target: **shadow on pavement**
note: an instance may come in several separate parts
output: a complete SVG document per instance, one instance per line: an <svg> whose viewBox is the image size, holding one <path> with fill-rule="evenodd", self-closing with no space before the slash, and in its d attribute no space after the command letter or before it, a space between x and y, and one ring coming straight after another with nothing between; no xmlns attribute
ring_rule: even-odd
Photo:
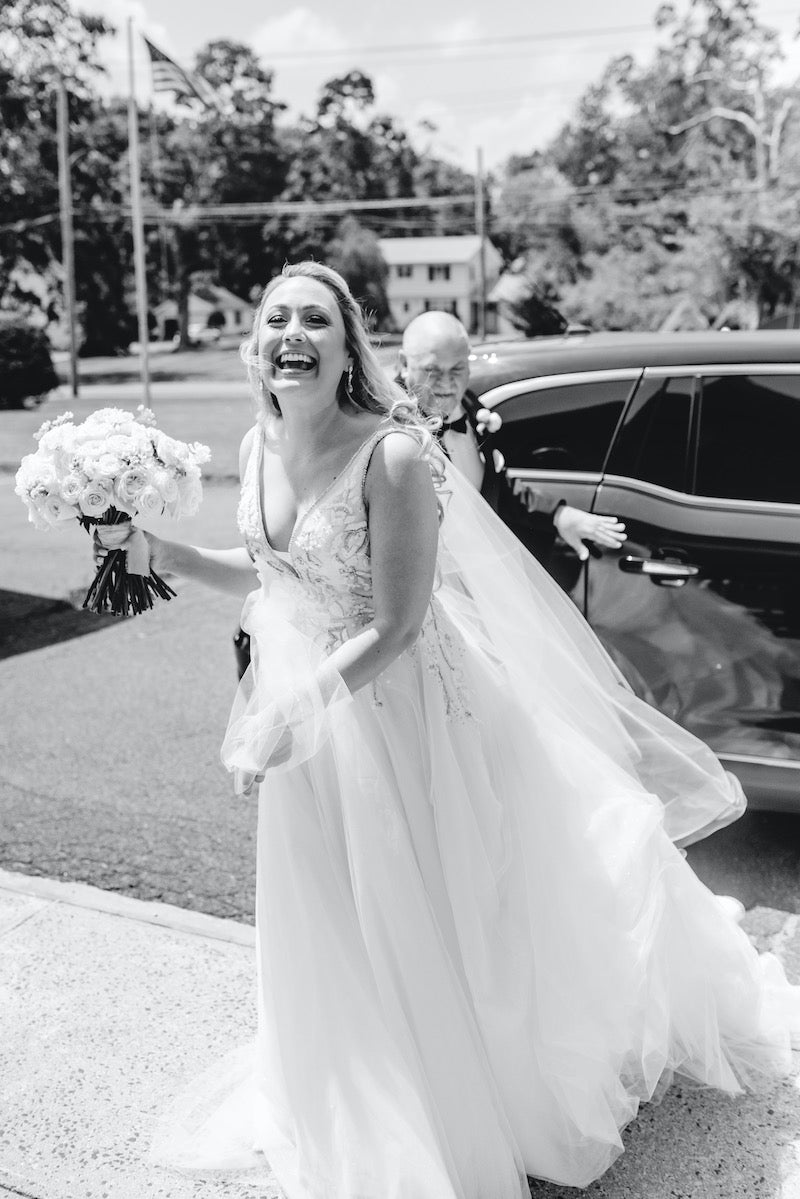
<svg viewBox="0 0 800 1199"><path fill-rule="evenodd" d="M0 660L99 631L124 618L107 615L99 615L82 610L84 590L77 591L66 600L0 589Z"/></svg>

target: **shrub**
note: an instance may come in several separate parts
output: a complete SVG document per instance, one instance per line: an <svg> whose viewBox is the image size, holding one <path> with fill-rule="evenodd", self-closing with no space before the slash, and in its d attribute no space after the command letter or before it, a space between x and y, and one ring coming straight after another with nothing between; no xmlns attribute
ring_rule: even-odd
<svg viewBox="0 0 800 1199"><path fill-rule="evenodd" d="M48 340L42 331L18 322L0 323L0 409L17 408L23 407L25 400L45 394L58 386L58 380L52 362Z"/></svg>

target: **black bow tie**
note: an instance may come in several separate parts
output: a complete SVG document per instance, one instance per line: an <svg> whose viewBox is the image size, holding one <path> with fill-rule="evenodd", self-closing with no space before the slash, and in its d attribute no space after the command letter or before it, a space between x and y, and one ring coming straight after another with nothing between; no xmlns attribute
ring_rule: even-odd
<svg viewBox="0 0 800 1199"><path fill-rule="evenodd" d="M463 415L454 421L444 421L441 426L440 433L451 432L462 434L467 434L467 415Z"/></svg>

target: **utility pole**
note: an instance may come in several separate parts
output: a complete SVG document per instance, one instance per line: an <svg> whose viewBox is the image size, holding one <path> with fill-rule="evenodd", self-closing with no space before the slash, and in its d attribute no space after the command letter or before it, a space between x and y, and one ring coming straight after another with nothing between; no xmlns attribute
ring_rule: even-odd
<svg viewBox="0 0 800 1199"><path fill-rule="evenodd" d="M476 233L480 240L479 257L479 299L477 311L477 334L480 339L484 339L486 335L486 311L487 295L486 272L485 232L483 157L482 148L477 149L477 166L475 180L475 221Z"/></svg>
<svg viewBox="0 0 800 1199"><path fill-rule="evenodd" d="M70 383L73 397L78 398L79 384L77 361L76 299L74 255L73 206L69 157L69 126L67 90L64 79L60 77L57 89L57 132L60 218L62 241L62 266L64 278L64 295L69 341L70 365Z"/></svg>
<svg viewBox="0 0 800 1199"><path fill-rule="evenodd" d="M139 117L135 91L133 32L133 19L128 18L128 70L129 76L128 121L131 202L139 346L140 350L140 366L144 407L152 407L150 396L148 312L141 188L141 175L139 145Z"/></svg>

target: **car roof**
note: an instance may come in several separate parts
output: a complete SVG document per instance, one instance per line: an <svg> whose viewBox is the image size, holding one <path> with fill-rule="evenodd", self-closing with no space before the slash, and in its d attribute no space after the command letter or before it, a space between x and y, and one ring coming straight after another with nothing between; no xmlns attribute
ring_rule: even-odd
<svg viewBox="0 0 800 1199"><path fill-rule="evenodd" d="M470 389L479 395L492 388L529 377L619 368L682 365L797 362L800 368L800 331L773 331L762 330L662 333L586 332L525 340L487 341L473 345L470 357Z"/></svg>

